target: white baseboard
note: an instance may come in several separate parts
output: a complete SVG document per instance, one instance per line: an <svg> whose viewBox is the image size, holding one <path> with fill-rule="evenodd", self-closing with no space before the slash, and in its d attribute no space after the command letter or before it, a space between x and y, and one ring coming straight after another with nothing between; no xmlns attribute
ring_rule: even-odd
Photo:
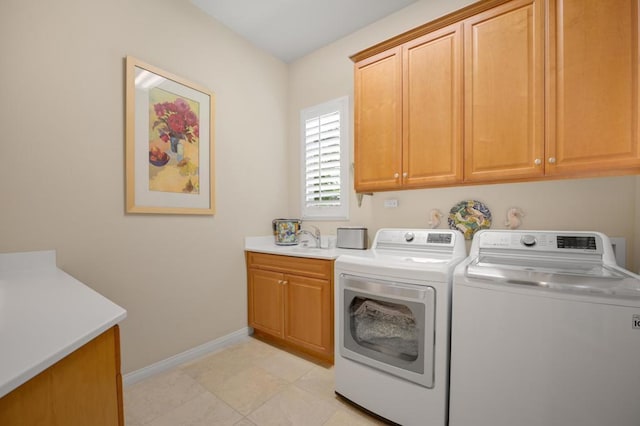
<svg viewBox="0 0 640 426"><path fill-rule="evenodd" d="M135 371L123 375L123 385L128 386L155 375L176 367L182 364L226 347L241 340L249 335L251 330L248 326L244 328L222 337L203 344L178 354Z"/></svg>

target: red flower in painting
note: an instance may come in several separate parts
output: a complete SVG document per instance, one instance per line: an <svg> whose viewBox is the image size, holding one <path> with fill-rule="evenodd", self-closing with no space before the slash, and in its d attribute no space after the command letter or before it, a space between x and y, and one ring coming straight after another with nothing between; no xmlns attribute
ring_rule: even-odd
<svg viewBox="0 0 640 426"><path fill-rule="evenodd" d="M177 98L174 102L165 102L153 104L154 109L157 119L153 125L154 129L158 128L161 139L166 142L173 138L178 139L186 139L192 144L199 136L198 116L192 111L188 102L181 98Z"/></svg>
<svg viewBox="0 0 640 426"><path fill-rule="evenodd" d="M168 116L167 123L171 131L175 133L185 133L185 121L184 119L181 115L175 114Z"/></svg>
<svg viewBox="0 0 640 426"><path fill-rule="evenodd" d="M178 98L174 103L174 104L176 108L179 113L183 114L188 111L190 111L190 108L187 102L180 98Z"/></svg>
<svg viewBox="0 0 640 426"><path fill-rule="evenodd" d="M197 125L198 123L198 119L196 115L193 111L189 110L188 112L187 110L184 117L187 125L192 127Z"/></svg>

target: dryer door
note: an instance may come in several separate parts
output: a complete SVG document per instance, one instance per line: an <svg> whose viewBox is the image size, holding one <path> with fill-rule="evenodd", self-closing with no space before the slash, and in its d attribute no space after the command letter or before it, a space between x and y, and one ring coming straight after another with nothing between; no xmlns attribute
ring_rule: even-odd
<svg viewBox="0 0 640 426"><path fill-rule="evenodd" d="M433 287L364 278L342 274L340 280L341 311L339 320L341 325L340 346L340 354L345 357L382 370L429 388L433 387L434 377L435 295Z"/></svg>

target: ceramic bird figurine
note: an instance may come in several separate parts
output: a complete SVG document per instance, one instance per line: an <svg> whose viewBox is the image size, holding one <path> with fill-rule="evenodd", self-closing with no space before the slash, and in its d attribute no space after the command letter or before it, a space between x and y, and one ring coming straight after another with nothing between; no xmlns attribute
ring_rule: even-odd
<svg viewBox="0 0 640 426"><path fill-rule="evenodd" d="M432 229L438 228L439 224L440 226L441 219L443 215L438 209L432 209L430 212L430 219L428 223Z"/></svg>
<svg viewBox="0 0 640 426"><path fill-rule="evenodd" d="M515 229L519 228L522 222L522 219L525 215L523 211L520 208L514 207L507 210L507 219L505 225L510 229Z"/></svg>

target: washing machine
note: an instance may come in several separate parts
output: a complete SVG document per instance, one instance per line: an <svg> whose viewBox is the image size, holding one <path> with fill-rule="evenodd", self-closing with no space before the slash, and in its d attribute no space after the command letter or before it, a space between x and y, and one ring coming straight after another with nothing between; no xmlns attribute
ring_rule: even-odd
<svg viewBox="0 0 640 426"><path fill-rule="evenodd" d="M377 231L371 250L351 255L340 255L334 265L336 287L335 304L335 392L359 406L389 421L406 426L419 425L443 426L447 425L451 286L454 267L467 256L463 235L459 231L391 228Z"/></svg>
<svg viewBox="0 0 640 426"><path fill-rule="evenodd" d="M476 234L471 245L469 257L455 269L453 285L450 394L450 426L640 426L640 277L616 265L614 254L608 237L598 232L518 231L484 230Z"/></svg>

